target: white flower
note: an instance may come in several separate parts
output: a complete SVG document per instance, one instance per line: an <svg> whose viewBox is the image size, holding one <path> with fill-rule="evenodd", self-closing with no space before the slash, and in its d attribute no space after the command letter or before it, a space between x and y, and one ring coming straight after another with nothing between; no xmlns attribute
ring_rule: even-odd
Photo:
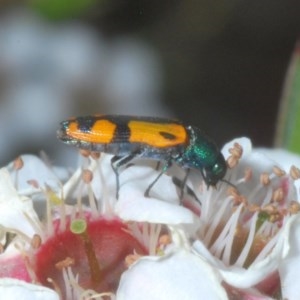
<svg viewBox="0 0 300 300"><path fill-rule="evenodd" d="M119 178L120 184L119 199L116 199L116 176L111 167L111 155L102 155L98 158L87 157L81 158L80 167L70 174L61 168L54 168L34 156L24 156L0 171L0 221L2 253L0 257L0 277L16 278L24 281L19 285L31 294L32 286L27 284L33 280L56 291L50 292L49 297L61 295L63 299L80 299L84 297L97 297L101 299L170 299L229 299L236 297L247 299L279 299L282 286L282 296L294 299L299 291L293 283L299 272L299 214L300 206L296 184L299 170L294 167L288 175L280 167L280 161L267 159L266 155L252 149L250 141L244 138L232 142L224 147L223 153L231 153L228 162L231 166L224 181L217 184L217 188L207 188L202 181L200 175L193 171L189 178L183 200L178 199L180 192L175 183L183 177L179 168L170 169L170 174L163 174L150 191L150 197L143 196L146 190L159 174L153 163L136 160L130 165L121 168ZM0 287L10 293L11 281L3 280ZM33 207L39 209L38 216ZM237 190L233 189L230 184L235 185ZM37 298L41 290L37 288ZM23 299L34 299L28 296Z"/></svg>

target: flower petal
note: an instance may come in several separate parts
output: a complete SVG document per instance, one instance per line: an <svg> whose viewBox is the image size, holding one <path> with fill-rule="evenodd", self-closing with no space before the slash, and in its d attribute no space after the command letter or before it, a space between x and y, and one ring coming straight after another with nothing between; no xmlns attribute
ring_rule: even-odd
<svg viewBox="0 0 300 300"><path fill-rule="evenodd" d="M210 253L206 247L202 242L198 240L194 242L193 246L197 252L218 269L225 282L235 287L240 288L248 288L252 287L272 274L278 267L279 261L281 257L283 244L281 239L279 239L278 242L269 255L264 259L256 263L251 264L249 268L247 269L241 267L237 267L233 265L227 266L221 261Z"/></svg>
<svg viewBox="0 0 300 300"><path fill-rule="evenodd" d="M224 288L222 287L218 273L211 266L198 256L185 251L180 251L173 254L160 258L156 257L145 257L136 262L130 269L123 273L117 293L117 300L123 300L127 299L134 300L154 300L152 299L161 300L177 300L219 299L228 299Z"/></svg>
<svg viewBox="0 0 300 300"><path fill-rule="evenodd" d="M32 202L28 197L19 196L12 183L11 178L8 172L4 167L0 171L0 225L9 228L18 230L31 237L36 231L32 224L36 223L38 225L39 221L35 211L33 208ZM32 222L29 222L28 217L30 218Z"/></svg>
<svg viewBox="0 0 300 300"><path fill-rule="evenodd" d="M298 299L300 294L300 286L297 282L297 280L300 276L300 215L298 214L289 219L285 226L284 237L284 243L285 241L284 250L284 260L281 261L279 265L279 272L281 280L282 292L282 297L285 299Z"/></svg>
<svg viewBox="0 0 300 300"><path fill-rule="evenodd" d="M30 195L38 190L28 183L31 180L35 180L39 186L44 188L46 184L53 186L58 189L60 187L58 178L53 170L49 167L38 157L33 155L26 154L20 156L23 162L22 168L15 170L13 167L14 162L11 162L7 167L7 169L12 171L10 172L12 179L17 183L18 193L25 195ZM65 177L65 173L63 176Z"/></svg>
<svg viewBox="0 0 300 300"><path fill-rule="evenodd" d="M19 299L26 300L59 300L58 294L52 290L38 285L26 283L23 281L15 279L2 278L0 281L0 294L2 299L19 300Z"/></svg>

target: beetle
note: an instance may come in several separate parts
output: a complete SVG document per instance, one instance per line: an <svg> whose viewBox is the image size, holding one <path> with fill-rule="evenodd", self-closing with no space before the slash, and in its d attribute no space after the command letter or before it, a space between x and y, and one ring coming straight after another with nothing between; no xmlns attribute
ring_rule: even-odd
<svg viewBox="0 0 300 300"><path fill-rule="evenodd" d="M88 115L90 116L77 117L64 121L60 123L60 128L57 133L58 138L66 144L71 145L94 152L102 152L114 155L111 161L112 168L116 175L116 181L117 199L119 191L119 168L137 157L153 159L163 163L161 172L157 177L149 186L145 192L145 196L149 196L149 191L158 180L171 166L174 163L187 170L186 176L182 183L182 192L190 169L196 169L201 173L207 187L214 186L220 181L227 181L223 179L226 173L227 167L224 157L214 142L199 129L193 126L187 125L179 121L166 118L138 116L116 115Z"/></svg>

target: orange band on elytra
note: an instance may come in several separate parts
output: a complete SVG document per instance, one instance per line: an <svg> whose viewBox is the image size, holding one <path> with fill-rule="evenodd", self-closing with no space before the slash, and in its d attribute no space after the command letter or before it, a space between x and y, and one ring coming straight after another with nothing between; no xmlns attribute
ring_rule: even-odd
<svg viewBox="0 0 300 300"><path fill-rule="evenodd" d="M114 133L117 126L112 122L111 121L100 119L102 120L97 120L89 131L83 131L79 129L77 121L71 121L68 127L67 133L70 137L84 141L94 143L99 143L106 144L111 142L114 136Z"/></svg>
<svg viewBox="0 0 300 300"><path fill-rule="evenodd" d="M150 146L159 148L176 146L180 144L186 143L187 138L187 134L186 129L182 125L174 123L160 123L139 121L135 121L137 120L128 122L128 126L130 130L130 136L129 141L132 143L144 143Z"/></svg>

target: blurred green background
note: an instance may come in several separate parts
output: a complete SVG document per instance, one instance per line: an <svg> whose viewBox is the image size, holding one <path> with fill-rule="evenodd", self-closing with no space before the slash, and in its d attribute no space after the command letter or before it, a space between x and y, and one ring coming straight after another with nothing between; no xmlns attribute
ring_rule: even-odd
<svg viewBox="0 0 300 300"><path fill-rule="evenodd" d="M17 1L1 1L0 48L0 108L5 116L0 116L0 133L3 137L0 145L2 165L24 151L37 153L41 148L57 161L62 161L58 153L63 149L54 136L59 121L70 116L95 113L117 113L172 116L199 127L216 140L220 146L234 137L249 136L256 146L273 146L280 97L288 64L300 32L300 1L240 1L236 0L216 1L171 1L47 0ZM74 48L85 47L86 42L91 49L82 60L91 59L87 64L80 64L81 55L75 56L76 64L71 61L73 51L59 47L70 35L75 36L77 31L80 35L78 45L74 41ZM22 30L13 31L13 24L32 18L37 18L39 22L29 26L40 38L31 43L32 36L19 36ZM35 52L30 48L33 43L47 49L22 58L27 63L26 68L21 60L26 48L29 54ZM31 91L39 91L35 101L44 105L30 104L31 94L27 92L28 79ZM59 48L61 63L52 63L50 57ZM61 76L60 66L64 65L64 58L69 63L67 75ZM42 120L32 121L45 109L46 113ZM42 122L46 130L35 134L34 128L42 129ZM19 87L18 99L23 99L23 105L14 98ZM57 86L65 86L59 90L59 97L55 97ZM136 63L137 74L129 70ZM47 85L47 78L51 79L51 92ZM20 140L20 143L10 143L9 139ZM64 34L61 41L54 36ZM10 40L14 40L14 46L8 47ZM68 80L76 73L77 78ZM54 40L57 46L51 48ZM40 67L47 60L46 67ZM10 103L17 103L9 109ZM64 102L66 93L68 100ZM142 86L141 91L135 91Z"/></svg>

